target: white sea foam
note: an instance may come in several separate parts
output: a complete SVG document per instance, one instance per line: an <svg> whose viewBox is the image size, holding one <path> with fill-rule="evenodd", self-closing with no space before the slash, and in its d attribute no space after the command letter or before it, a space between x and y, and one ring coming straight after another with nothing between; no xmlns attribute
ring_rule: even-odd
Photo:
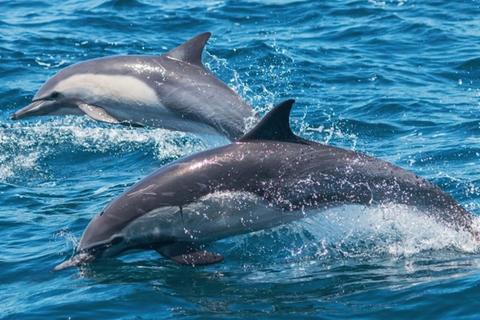
<svg viewBox="0 0 480 320"><path fill-rule="evenodd" d="M371 244L376 253L385 253L395 257L410 256L428 250L454 249L464 252L476 252L480 248L480 244L469 232L450 228L423 213L417 209L401 205L390 204L386 206L372 207L368 208L360 206L348 206L326 211L323 215L318 215L306 222L306 228L314 228L310 231L321 237L318 228L326 228L332 232L326 234L321 239L336 245L346 243L358 244L359 242Z"/></svg>
<svg viewBox="0 0 480 320"><path fill-rule="evenodd" d="M78 151L96 153L108 153L123 154L140 150L147 153L160 160L176 158L211 147L217 146L227 143L225 138L214 136L196 136L187 133L171 131L164 129L142 128L133 128L117 126L100 125L96 122L94 127L92 121L83 117L61 117L57 118L37 120L36 122L15 122L0 128L0 181L11 178L24 171L34 171L45 172L43 159L67 152Z"/></svg>
<svg viewBox="0 0 480 320"><path fill-rule="evenodd" d="M376 206L368 207L356 205L343 206L318 212L310 212L302 219L288 225L288 236L285 232L285 226L258 232L254 235L244 235L239 238L237 245L241 247L249 244L252 239L257 244L267 251L269 246L278 251L279 244L290 254L286 259L313 261L317 260L342 258L365 259L376 257L407 258L421 253L444 250L459 252L467 254L480 252L480 242L473 237L471 233L461 230L456 230L441 223L415 208L399 205L391 204L384 206ZM475 219L474 224L474 230L480 230L480 219ZM258 236L274 241L258 241ZM292 243L292 238L296 240L299 236L301 241Z"/></svg>

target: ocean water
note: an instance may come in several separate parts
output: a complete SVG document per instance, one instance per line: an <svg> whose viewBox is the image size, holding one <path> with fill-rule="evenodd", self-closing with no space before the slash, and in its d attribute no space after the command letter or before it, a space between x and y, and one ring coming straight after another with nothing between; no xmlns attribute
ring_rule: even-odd
<svg viewBox="0 0 480 320"><path fill-rule="evenodd" d="M157 168L184 155L226 143L222 138L200 137L158 129L110 126L81 117L49 117L13 122L8 115L28 103L41 84L60 69L86 59L119 54L160 54L198 33L210 30L213 34L203 58L206 65L262 114L283 98L296 98L292 125L302 137L371 154L412 171L437 184L475 214L480 214L480 1L359 0L353 1L150 1L144 0L48 1L0 1L0 229L0 317L7 319L71 319L304 318L336 319L341 318L478 318L480 289L480 244L464 233L451 230L401 206L374 208L349 207L330 210L279 228L222 240L209 246L226 257L224 263L201 268L178 266L149 251L131 254L96 265L54 273L52 267L69 257L90 219L123 190Z"/></svg>

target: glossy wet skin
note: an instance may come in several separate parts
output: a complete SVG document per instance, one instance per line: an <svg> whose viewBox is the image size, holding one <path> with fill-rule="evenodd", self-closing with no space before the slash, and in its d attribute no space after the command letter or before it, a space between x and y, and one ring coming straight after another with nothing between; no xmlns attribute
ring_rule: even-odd
<svg viewBox="0 0 480 320"><path fill-rule="evenodd" d="M472 215L464 209L450 196L434 185L412 173L384 161L356 152L308 141L294 135L289 126L289 115L294 100L288 100L274 108L250 131L235 143L195 154L167 165L140 181L108 205L102 213L93 219L84 232L74 257L65 264L71 266L83 262L77 257L84 255L88 261L104 255L114 255L129 249L140 248L154 248L187 241L191 242L215 239L272 227L303 216L288 213L304 212L310 209L322 209L346 204L375 205L395 203L416 207L437 220L451 227L475 233L472 229ZM227 205L219 211L225 211L224 217L218 217L216 210L208 211L209 204L204 202L205 197L223 192L254 195L253 206L264 207L268 210L253 210L254 225L243 225L243 209L235 213L228 212L239 205ZM184 210L189 210L201 218L188 222L184 217ZM195 229L195 237L184 237ZM133 228L140 221L144 221L141 228ZM145 219L154 216L152 220Z"/></svg>
<svg viewBox="0 0 480 320"><path fill-rule="evenodd" d="M81 103L100 107L120 122L129 122L143 125L163 127L174 130L201 132L210 130L215 131L231 139L239 138L244 132L246 118L254 117L253 109L247 104L231 89L217 78L199 62L198 64L179 60L169 55L157 56L137 56L133 55L99 58L78 63L62 70L46 82L35 95L32 104L14 113L11 119L20 119L32 116L68 114L84 114L77 108ZM197 39L200 52L194 52L200 56L209 34L203 34L189 41ZM39 109L39 103L43 103Z"/></svg>
<svg viewBox="0 0 480 320"><path fill-rule="evenodd" d="M257 195L272 204L281 211L292 211L301 209L329 207L333 205L350 204L372 205L391 202L415 206L427 210L438 219L455 227L469 226L472 217L448 195L427 181L407 171L383 161L354 152L311 142L307 144L288 143L265 141L255 142L240 142L191 156L166 166L139 182L110 204L101 215L96 217L87 228L78 247L78 251L87 251L92 246L101 246L111 242L121 230L140 217L160 207L168 207L180 214L180 208L196 201L205 195L221 191L246 191ZM160 235L157 242L176 241L170 237L164 238Z"/></svg>

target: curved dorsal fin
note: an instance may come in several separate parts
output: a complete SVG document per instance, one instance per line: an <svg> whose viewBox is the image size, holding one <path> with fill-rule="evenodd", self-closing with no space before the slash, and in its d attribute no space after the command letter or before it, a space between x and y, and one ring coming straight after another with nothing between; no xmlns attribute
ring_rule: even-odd
<svg viewBox="0 0 480 320"><path fill-rule="evenodd" d="M207 42L211 35L211 32L205 32L194 37L184 43L168 52L166 55L167 56L174 59L197 65L202 66L201 59L203 50Z"/></svg>
<svg viewBox="0 0 480 320"><path fill-rule="evenodd" d="M295 100L293 99L289 99L277 105L263 117L261 121L252 129L237 141L246 142L256 140L270 140L290 142L303 143L306 141L295 135L292 131L289 123L290 113Z"/></svg>

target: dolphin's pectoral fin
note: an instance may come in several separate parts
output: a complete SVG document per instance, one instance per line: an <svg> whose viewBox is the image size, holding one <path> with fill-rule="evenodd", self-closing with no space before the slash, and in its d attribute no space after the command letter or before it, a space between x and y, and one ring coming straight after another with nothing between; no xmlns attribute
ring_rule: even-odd
<svg viewBox="0 0 480 320"><path fill-rule="evenodd" d="M78 106L79 109L83 111L86 115L95 120L110 123L114 123L116 124L121 123L120 121L106 112L103 108L96 106L84 103L80 103Z"/></svg>
<svg viewBox="0 0 480 320"><path fill-rule="evenodd" d="M206 251L195 246L190 243L175 243L170 245L162 246L156 249L161 255L171 259L175 262L180 264L196 266L213 264L220 262L224 259L222 255Z"/></svg>
<svg viewBox="0 0 480 320"><path fill-rule="evenodd" d="M82 103L77 106L81 110L88 116L93 119L98 121L116 124L119 124L132 127L144 127L144 125L136 122L126 121L121 121L106 112L103 108L94 105Z"/></svg>

